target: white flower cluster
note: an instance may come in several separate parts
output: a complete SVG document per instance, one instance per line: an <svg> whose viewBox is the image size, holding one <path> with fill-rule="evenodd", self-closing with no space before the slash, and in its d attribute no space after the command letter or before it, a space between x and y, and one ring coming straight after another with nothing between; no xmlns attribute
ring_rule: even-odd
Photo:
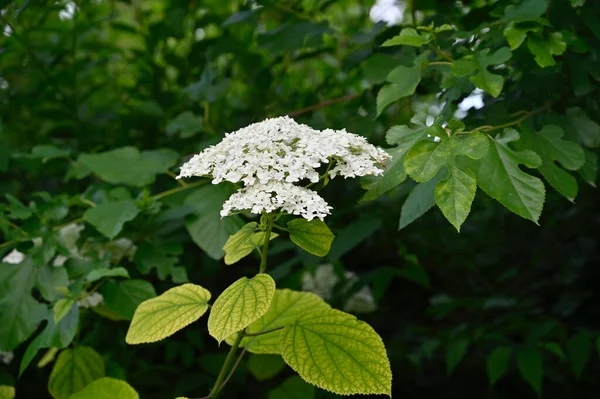
<svg viewBox="0 0 600 399"><path fill-rule="evenodd" d="M233 209L239 210L248 209L253 213L270 212L278 208L292 214L301 215L309 220L315 217L323 218L331 209L324 200L313 191L293 184L307 180L315 184L321 178L318 168L328 165L329 179L337 176L350 177L383 174L382 166L390 157L386 152L371 145L362 137L342 130L338 131L329 129L319 131L298 123L289 117L285 116L253 124L229 134L218 144L205 149L202 153L196 155L183 165L178 178L196 176L210 176L214 185L226 180L233 183L243 182L245 188L232 196L223 207L222 216L230 215Z"/></svg>
<svg viewBox="0 0 600 399"><path fill-rule="evenodd" d="M331 207L316 192L309 189L285 183L275 182L271 182L266 184L258 184L249 186L235 193L225 202L221 211L221 216L225 216L229 215L236 210L250 210L251 213L260 214L263 210L268 213L278 209L290 214L300 215L311 221L315 217L322 219L329 214Z"/></svg>

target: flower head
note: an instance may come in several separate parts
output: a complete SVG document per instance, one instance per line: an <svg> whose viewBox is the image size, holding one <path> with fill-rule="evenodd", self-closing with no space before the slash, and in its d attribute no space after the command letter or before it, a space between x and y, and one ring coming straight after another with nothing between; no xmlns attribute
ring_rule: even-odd
<svg viewBox="0 0 600 399"><path fill-rule="evenodd" d="M266 184L256 184L240 190L235 193L225 202L221 211L221 216L227 216L236 210L250 210L251 213L260 214L264 211L270 213L278 209L289 214L299 215L310 221L316 217L323 220L326 215L330 214L331 207L315 191L302 187L296 186L290 183L274 182L270 182Z"/></svg>
<svg viewBox="0 0 600 399"><path fill-rule="evenodd" d="M381 174L384 170L379 167L390 157L386 152L371 145L363 137L341 130L337 131L329 129L322 131L315 130L305 125L299 124L289 117L285 116L253 124L227 135L219 144L209 147L182 166L179 177L202 176L212 176L214 185L226 180L235 183L242 181L246 186L258 183L265 184L272 181L294 183L307 179L312 182L317 182L319 178L318 168L334 160L336 166L328 172L331 178L339 175L350 177Z"/></svg>
<svg viewBox="0 0 600 399"><path fill-rule="evenodd" d="M298 123L286 116L255 123L229 134L219 143L194 156L182 166L178 177L204 176L211 177L214 185L224 181L235 183L242 182L245 187L233 195L223 206L222 217L231 214L233 210L249 210L253 213L270 212L278 209L291 214L301 215L309 220L316 217L323 219L331 208L316 192L293 184L304 181L317 182L323 177L318 170L326 165L329 179L337 176L352 177L383 174L383 164L391 157L386 152L369 144L365 138L345 131L328 129L320 131Z"/></svg>

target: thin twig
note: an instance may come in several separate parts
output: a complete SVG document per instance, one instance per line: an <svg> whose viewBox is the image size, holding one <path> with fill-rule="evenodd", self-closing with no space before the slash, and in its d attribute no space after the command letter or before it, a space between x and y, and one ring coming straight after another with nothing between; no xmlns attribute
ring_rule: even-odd
<svg viewBox="0 0 600 399"><path fill-rule="evenodd" d="M280 326L280 327L273 328L271 329L265 330L255 333L245 333L244 336L247 337L253 337L262 335L266 334L280 330L284 328L284 326Z"/></svg>
<svg viewBox="0 0 600 399"><path fill-rule="evenodd" d="M204 181L200 181L193 183L185 185L187 186L182 186L169 190L156 194L150 197L151 200L157 200L189 189L202 185L207 184L209 180L202 180Z"/></svg>
<svg viewBox="0 0 600 399"><path fill-rule="evenodd" d="M313 111L314 110L322 108L344 102L360 97L361 94L352 94L341 97L329 100L295 111L288 113L287 115L292 117L296 116Z"/></svg>

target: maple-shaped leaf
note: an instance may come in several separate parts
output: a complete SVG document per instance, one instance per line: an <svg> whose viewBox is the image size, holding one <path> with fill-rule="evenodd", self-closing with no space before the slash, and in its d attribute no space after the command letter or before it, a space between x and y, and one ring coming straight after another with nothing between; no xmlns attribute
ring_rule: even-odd
<svg viewBox="0 0 600 399"><path fill-rule="evenodd" d="M490 146L488 154L480 160L469 161L469 164L476 174L478 186L490 196L495 199L511 211L524 218L531 220L537 224L542 210L545 198L545 190L543 182L538 178L524 172L520 169L519 165L524 165L530 168L537 168L541 166L543 160L534 152L529 150L517 152L509 147L509 143L519 140L519 133L513 129L506 129L490 141Z"/></svg>
<svg viewBox="0 0 600 399"><path fill-rule="evenodd" d="M467 76L476 71L477 73L469 79L479 88L489 93L494 97L498 97L502 91L504 83L504 78L500 75L489 72L488 67L494 65L502 64L510 59L512 54L508 47L499 48L494 54L489 54L490 49L484 49L453 63L453 74L456 76Z"/></svg>
<svg viewBox="0 0 600 399"><path fill-rule="evenodd" d="M582 148L577 144L571 141L563 139L564 132L560 127L553 125L548 125L538 132L523 131L520 140L517 145L518 148L533 150L542 158L542 164L537 168L549 184L560 193L571 201L576 197L578 190L578 185L576 179L564 169L575 171L581 168L585 162L585 155ZM556 163L557 161L563 168L559 167Z"/></svg>

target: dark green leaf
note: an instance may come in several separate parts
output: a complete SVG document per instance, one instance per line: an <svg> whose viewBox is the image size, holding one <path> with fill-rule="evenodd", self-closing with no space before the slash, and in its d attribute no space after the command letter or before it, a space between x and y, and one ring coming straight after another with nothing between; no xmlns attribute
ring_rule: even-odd
<svg viewBox="0 0 600 399"><path fill-rule="evenodd" d="M496 348L487 358L486 365L489 381L491 386L494 386L499 379L507 372L509 365L511 357L512 352L510 347L506 346L501 346Z"/></svg>
<svg viewBox="0 0 600 399"><path fill-rule="evenodd" d="M139 210L135 203L131 200L120 200L122 201L107 202L100 204L95 207L87 209L83 217L85 221L91 224L101 233L110 239L112 239L120 233L125 223L134 219L139 214Z"/></svg>
<svg viewBox="0 0 600 399"><path fill-rule="evenodd" d="M538 396L541 396L543 373L543 360L540 352L538 348L531 346L520 349L517 355L517 363L519 371L524 380L534 389Z"/></svg>

